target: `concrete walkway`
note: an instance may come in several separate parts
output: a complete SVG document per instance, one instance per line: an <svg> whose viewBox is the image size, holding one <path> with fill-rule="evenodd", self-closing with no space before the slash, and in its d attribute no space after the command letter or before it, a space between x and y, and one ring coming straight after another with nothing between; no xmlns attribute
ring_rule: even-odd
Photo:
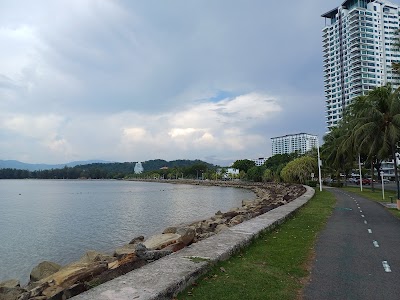
<svg viewBox="0 0 400 300"><path fill-rule="evenodd" d="M312 269L310 282L304 291L304 299L321 299L326 300L349 299L353 300L362 299L400 299L400 220L391 215L380 203L373 202L358 195L336 189L331 189L337 199L337 204L335 210L326 227L319 237L315 250L316 254Z"/></svg>
<svg viewBox="0 0 400 300"><path fill-rule="evenodd" d="M307 191L304 195L285 205L279 207L253 219L230 228L216 235L194 244L180 251L163 258L143 267L90 290L73 298L75 300L126 300L136 299L140 300L159 299L171 299L179 292L183 290L197 279L198 277L207 272L211 265L219 261L229 258L234 252L247 245L262 232L273 228L281 223L311 199L314 194L314 190L306 186Z"/></svg>

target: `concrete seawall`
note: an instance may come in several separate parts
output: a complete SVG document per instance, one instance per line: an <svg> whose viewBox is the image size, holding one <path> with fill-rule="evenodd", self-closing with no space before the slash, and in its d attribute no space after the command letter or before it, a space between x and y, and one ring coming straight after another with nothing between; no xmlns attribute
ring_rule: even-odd
<svg viewBox="0 0 400 300"><path fill-rule="evenodd" d="M310 200L315 192L312 188L306 186L306 193L285 205L281 206L255 218L225 230L216 235L189 246L181 250L145 266L94 288L71 299L77 300L126 300L136 299L141 300L160 299L172 299L174 295L183 290L192 283L200 276L208 271L211 265L219 261L228 259L235 252L251 243L251 241L264 231L269 230L282 223L296 211Z"/></svg>

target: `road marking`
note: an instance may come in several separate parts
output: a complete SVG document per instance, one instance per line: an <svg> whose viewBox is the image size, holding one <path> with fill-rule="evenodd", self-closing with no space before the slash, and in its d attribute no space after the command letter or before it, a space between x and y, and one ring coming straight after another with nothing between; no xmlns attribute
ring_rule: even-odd
<svg viewBox="0 0 400 300"><path fill-rule="evenodd" d="M364 218L365 217L362 213L361 217Z"/></svg>
<svg viewBox="0 0 400 300"><path fill-rule="evenodd" d="M373 241L374 246L377 248L379 247L379 245L377 241Z"/></svg>
<svg viewBox="0 0 400 300"><path fill-rule="evenodd" d="M387 261L383 261L382 264L385 271L386 272L391 272L391 269Z"/></svg>
<svg viewBox="0 0 400 300"><path fill-rule="evenodd" d="M370 233L371 235L372 231L371 229L370 229L368 229L368 233Z"/></svg>
<svg viewBox="0 0 400 300"><path fill-rule="evenodd" d="M368 223L365 219L364 222L366 225Z"/></svg>

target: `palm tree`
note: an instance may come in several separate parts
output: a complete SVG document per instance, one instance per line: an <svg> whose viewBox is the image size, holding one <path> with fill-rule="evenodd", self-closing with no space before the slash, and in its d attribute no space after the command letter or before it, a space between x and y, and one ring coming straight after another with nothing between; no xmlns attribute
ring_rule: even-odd
<svg viewBox="0 0 400 300"><path fill-rule="evenodd" d="M354 156L350 150L353 147L345 146L345 144L348 138L348 129L344 126L344 122L340 122L337 127L334 127L328 134L324 136L324 143L321 149L321 154L325 163L325 165L330 167L336 171L336 175L340 180L340 170L347 174L347 172L351 167L354 160Z"/></svg>
<svg viewBox="0 0 400 300"><path fill-rule="evenodd" d="M370 160L376 159L385 159L392 157L394 161L395 178L397 186L397 198L400 199L400 191L396 159L397 144L400 139L400 95L398 90L394 90L390 84L380 87L372 91L365 97L358 97L351 106L352 117L354 117L353 130L354 145L359 149L364 149Z"/></svg>

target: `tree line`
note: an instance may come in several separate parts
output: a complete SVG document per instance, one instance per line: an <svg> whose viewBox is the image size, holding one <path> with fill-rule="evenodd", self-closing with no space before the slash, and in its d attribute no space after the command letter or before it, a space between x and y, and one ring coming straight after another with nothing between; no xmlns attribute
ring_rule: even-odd
<svg viewBox="0 0 400 300"><path fill-rule="evenodd" d="M330 173L340 179L340 174L348 174L353 169L358 168L357 165L359 159L366 165L370 166L372 180L373 178L375 169L379 175L382 161L387 160L392 160L396 161L400 138L400 91L387 84L371 91L366 95L359 96L353 100L351 104L347 106L343 114L343 118L339 121L337 126L330 131L324 138L324 143L321 149L322 158L325 163L324 169L326 173ZM400 190L399 186L397 164L394 162L394 172L397 189L398 198L400 199Z"/></svg>
<svg viewBox="0 0 400 300"><path fill-rule="evenodd" d="M126 162L122 163L96 163L71 167L65 166L64 168L56 169L32 171L8 168L0 169L0 179L77 179L81 178L102 179L120 179L133 175L136 162ZM142 164L147 173L154 172L163 172L160 168L165 167L182 172L187 176L194 173L193 169L202 170L207 170L213 167L213 165L199 160L177 160L168 162L164 160L150 160L152 161L147 161Z"/></svg>
<svg viewBox="0 0 400 300"><path fill-rule="evenodd" d="M309 183L312 178L312 173L317 174L317 154L315 149L302 155L296 152L289 154L278 154L268 158L262 166L256 166L253 160L237 160L232 167L239 169L242 177L250 181L259 182L277 182L300 183Z"/></svg>

